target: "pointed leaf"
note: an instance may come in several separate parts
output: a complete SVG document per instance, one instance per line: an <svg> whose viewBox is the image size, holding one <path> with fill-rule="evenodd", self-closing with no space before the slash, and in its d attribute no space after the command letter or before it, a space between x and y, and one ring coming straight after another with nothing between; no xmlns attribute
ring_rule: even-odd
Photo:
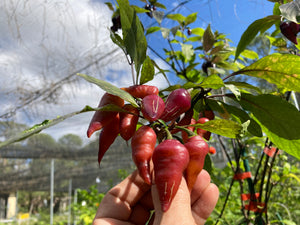
<svg viewBox="0 0 300 225"><path fill-rule="evenodd" d="M185 20L185 26L186 26L196 21L197 17L197 12L195 13L193 13L187 16Z"/></svg>
<svg viewBox="0 0 300 225"><path fill-rule="evenodd" d="M157 26L153 26L155 27L151 27L147 29L146 35L159 31L161 28Z"/></svg>
<svg viewBox="0 0 300 225"><path fill-rule="evenodd" d="M140 84L143 84L147 82L152 80L154 77L155 69L154 71L154 66L152 62L152 61L149 56L147 56L143 64L142 70L141 71Z"/></svg>
<svg viewBox="0 0 300 225"><path fill-rule="evenodd" d="M252 41L259 32L262 33L269 29L269 28L277 22L280 21L280 16L278 15L273 15L254 21L246 30L242 35L237 47L235 57L235 61L238 57Z"/></svg>
<svg viewBox="0 0 300 225"><path fill-rule="evenodd" d="M211 30L210 24L209 24L205 31L203 35L203 47L205 52L207 52L213 47L215 40L214 35Z"/></svg>
<svg viewBox="0 0 300 225"><path fill-rule="evenodd" d="M255 96L250 94L245 94L243 93L239 102L242 107L246 110L252 112L254 116L259 122L261 124L270 132L279 137L286 140L293 141L300 140L300 112L291 104L284 100L280 97L268 94L259 95Z"/></svg>
<svg viewBox="0 0 300 225"><path fill-rule="evenodd" d="M284 88L288 90L300 92L300 66L299 68L300 61L300 57L296 55L286 54L281 55L281 54L276 53L265 57L261 59L247 67L245 67L241 70L236 72L235 74L243 74L264 79L271 83L276 84L280 88Z"/></svg>
<svg viewBox="0 0 300 225"><path fill-rule="evenodd" d="M261 95L255 96L248 94L242 94L242 97L240 103L243 108L253 113L253 116L260 125L263 131L275 145L279 148L296 157L300 160L300 112L292 105L286 101L277 96L271 95Z"/></svg>
<svg viewBox="0 0 300 225"><path fill-rule="evenodd" d="M180 25L182 25L186 18L186 17L181 14L169 14L168 16L167 14L167 18L177 21Z"/></svg>
<svg viewBox="0 0 300 225"><path fill-rule="evenodd" d="M203 88L207 88L218 89L224 86L223 80L218 76L219 75L214 74L212 75L211 75L205 78L201 84L198 86L201 86Z"/></svg>
<svg viewBox="0 0 300 225"><path fill-rule="evenodd" d="M156 20L160 25L164 17L164 12L162 11L153 11L152 14L155 20Z"/></svg>
<svg viewBox="0 0 300 225"><path fill-rule="evenodd" d="M203 124L199 124L191 125L188 126L193 126L196 128L200 128L204 130L206 130L219 135L231 138L235 138L240 134L242 130L242 126L234 121L221 119L214 119L216 120L211 120Z"/></svg>
<svg viewBox="0 0 300 225"><path fill-rule="evenodd" d="M136 72L137 76L139 76L140 68L142 64L146 57L147 43L144 33L144 31L140 21L135 11L129 4L128 0L118 0L119 7L122 27L123 39L124 44L126 48L126 52L128 53L135 64Z"/></svg>
<svg viewBox="0 0 300 225"><path fill-rule="evenodd" d="M95 84L105 91L113 95L119 96L119 97L132 104L133 106L138 107L138 105L133 97L127 92L103 80L100 80L96 78L83 74L76 74L82 77L89 82Z"/></svg>
<svg viewBox="0 0 300 225"><path fill-rule="evenodd" d="M161 31L162 35L164 39L168 38L170 33L170 29L166 28L163 28L162 26Z"/></svg>

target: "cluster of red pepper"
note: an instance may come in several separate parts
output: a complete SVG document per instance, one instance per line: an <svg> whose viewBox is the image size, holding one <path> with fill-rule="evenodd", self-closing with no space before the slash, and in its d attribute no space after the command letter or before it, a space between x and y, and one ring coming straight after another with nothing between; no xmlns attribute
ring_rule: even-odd
<svg viewBox="0 0 300 225"><path fill-rule="evenodd" d="M138 109L130 104L124 104L124 100L117 96L105 93L100 102L98 107L102 107L109 104L112 104L122 108L122 111L96 111L90 123L87 133L89 138L96 131L101 129L99 140L99 147L98 162L100 163L103 156L119 134L126 141L131 140L132 156L133 160L136 165L140 175L147 184L155 183L157 187L163 211L167 211L177 191L181 181L182 176L184 175L189 189L191 191L198 175L203 168L205 157L210 150L209 146L204 139L209 140L211 133L205 130L199 128L194 132L194 127L188 125L199 123L204 123L211 119L215 119L213 111L205 111L203 115L201 113L198 122L193 117L193 108L191 108L191 97L188 91L184 89L176 89L169 94L165 101L160 97L158 88L154 86L144 85L134 85L123 89L138 100L140 106ZM149 125L142 125L137 129L138 122L140 117L149 122ZM173 138L172 134L178 133L181 132L182 141ZM150 171L150 165L153 161L154 179ZM184 115L181 119L180 115Z"/></svg>

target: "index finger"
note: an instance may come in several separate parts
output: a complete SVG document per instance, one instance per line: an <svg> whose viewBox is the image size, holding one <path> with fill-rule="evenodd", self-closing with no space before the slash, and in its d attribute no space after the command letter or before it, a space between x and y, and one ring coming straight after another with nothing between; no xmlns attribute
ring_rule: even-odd
<svg viewBox="0 0 300 225"><path fill-rule="evenodd" d="M97 211L95 218L114 218L120 220L124 220L122 221L128 220L132 212L132 208L141 198L146 192L150 190L151 186L145 183L139 175L137 169L129 176L120 183L114 187L109 191L102 200L100 205Z"/></svg>

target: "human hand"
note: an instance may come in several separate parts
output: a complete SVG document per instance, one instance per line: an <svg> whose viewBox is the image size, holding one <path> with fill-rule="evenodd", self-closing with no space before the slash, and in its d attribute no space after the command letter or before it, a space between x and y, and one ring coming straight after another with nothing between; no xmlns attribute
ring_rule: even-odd
<svg viewBox="0 0 300 225"><path fill-rule="evenodd" d="M145 224L149 219L151 215L151 212L154 208L155 212L154 217L152 216L149 225L157 225L161 224L166 225L203 225L213 210L217 202L219 194L219 190L214 184L210 183L210 177L206 170L202 170L197 179L190 195L184 178L183 177L179 188L167 212L162 212L157 190L155 185L149 185L145 183L139 175L137 171L135 171L128 177L119 184L112 188L104 197L98 209L92 225L134 225Z"/></svg>

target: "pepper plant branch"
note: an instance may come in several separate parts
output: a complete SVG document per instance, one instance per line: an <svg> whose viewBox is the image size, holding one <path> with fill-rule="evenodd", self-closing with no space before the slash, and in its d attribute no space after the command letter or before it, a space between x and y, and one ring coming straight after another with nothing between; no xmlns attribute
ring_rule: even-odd
<svg viewBox="0 0 300 225"><path fill-rule="evenodd" d="M224 201L222 209L220 214L216 221L215 225L217 225L219 221L222 217L224 213L227 203L228 202L232 187L234 183L234 179L233 176L230 184L229 189L226 195L225 201Z"/></svg>
<svg viewBox="0 0 300 225"><path fill-rule="evenodd" d="M220 143L222 151L224 152L227 158L227 159L231 166L231 169L234 171L235 170L233 165L232 160L226 149L225 144L224 144L221 136L219 135L217 135L219 143Z"/></svg>
<svg viewBox="0 0 300 225"><path fill-rule="evenodd" d="M172 56L172 60L175 61L175 62L179 68L182 73L183 71L183 69L180 64L176 57L173 58ZM172 54L176 55L175 54L175 52L173 47L169 39L169 37L167 40L169 45L172 52Z"/></svg>
<svg viewBox="0 0 300 225"><path fill-rule="evenodd" d="M257 167L255 174L253 183L254 183L255 186L258 180L258 174L262 164L263 159L265 155L265 154L263 151L262 154L260 158L260 160ZM268 140L269 142L268 136L265 141L265 146L263 147L267 147L268 145Z"/></svg>

